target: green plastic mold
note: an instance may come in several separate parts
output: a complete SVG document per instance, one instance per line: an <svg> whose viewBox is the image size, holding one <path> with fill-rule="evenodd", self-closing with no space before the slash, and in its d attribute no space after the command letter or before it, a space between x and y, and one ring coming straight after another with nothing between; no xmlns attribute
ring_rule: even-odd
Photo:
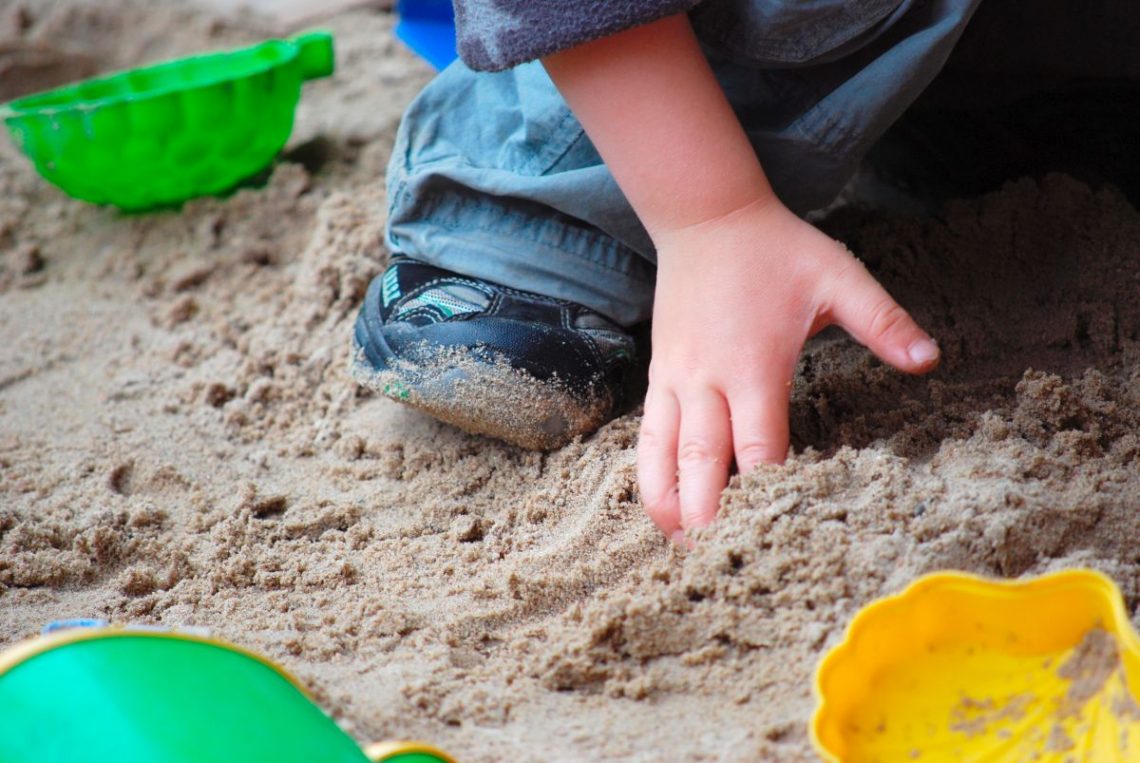
<svg viewBox="0 0 1140 763"><path fill-rule="evenodd" d="M0 760L4 763L341 763L457 763L453 757L428 743L408 741L379 742L364 750L313 702L298 680L267 658L208 636L136 626L71 627L16 644L0 653Z"/></svg>
<svg viewBox="0 0 1140 763"><path fill-rule="evenodd" d="M194 56L79 82L61 88L20 98L0 107L0 114L19 148L31 159L39 173L71 196L94 203L115 205L126 211L140 211L178 204L193 197L222 193L267 167L289 138L303 81L330 75L335 67L332 35L317 30L288 40L272 40L236 51Z"/></svg>

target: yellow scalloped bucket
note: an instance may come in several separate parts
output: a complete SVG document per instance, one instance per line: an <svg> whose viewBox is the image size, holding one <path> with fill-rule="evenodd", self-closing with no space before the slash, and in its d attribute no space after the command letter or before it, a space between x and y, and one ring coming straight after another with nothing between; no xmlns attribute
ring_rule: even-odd
<svg viewBox="0 0 1140 763"><path fill-rule="evenodd" d="M1110 578L1090 570L1071 570L1020 581L995 581L959 573L937 573L920 578L901 593L869 604L854 618L844 638L820 663L815 680L817 704L810 728L812 743L827 763L908 761L968 763L1094 761L1098 763L1140 760L1140 639L1129 623L1120 592Z"/></svg>

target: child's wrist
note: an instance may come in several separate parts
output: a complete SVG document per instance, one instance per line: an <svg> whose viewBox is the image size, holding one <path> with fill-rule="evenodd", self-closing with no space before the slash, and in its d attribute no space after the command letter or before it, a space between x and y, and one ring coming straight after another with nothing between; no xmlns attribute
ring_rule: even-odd
<svg viewBox="0 0 1140 763"><path fill-rule="evenodd" d="M695 237L699 237L703 231L730 224L736 219L765 214L770 210L782 208L782 204L765 181L761 187L755 187L745 194L718 199L718 203L705 205L697 213L683 220L643 221L658 251L659 257L673 249L682 248Z"/></svg>

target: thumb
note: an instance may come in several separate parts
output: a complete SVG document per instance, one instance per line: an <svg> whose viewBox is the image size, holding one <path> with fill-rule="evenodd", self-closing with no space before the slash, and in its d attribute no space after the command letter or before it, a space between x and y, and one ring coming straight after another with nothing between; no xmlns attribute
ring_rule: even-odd
<svg viewBox="0 0 1140 763"><path fill-rule="evenodd" d="M861 262L855 260L852 267L845 269L836 287L836 296L830 310L833 320L882 360L900 370L910 373L924 373L937 366L940 356L939 348L932 338L919 327L909 315L868 272Z"/></svg>

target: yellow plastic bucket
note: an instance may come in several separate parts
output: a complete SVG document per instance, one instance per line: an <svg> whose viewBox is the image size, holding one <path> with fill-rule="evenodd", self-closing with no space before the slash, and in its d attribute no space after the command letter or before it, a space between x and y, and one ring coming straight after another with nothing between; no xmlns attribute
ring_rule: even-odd
<svg viewBox="0 0 1140 763"><path fill-rule="evenodd" d="M937 573L919 579L901 593L871 603L854 618L843 640L820 662L815 679L817 706L809 728L813 744L827 763L860 763L873 761L974 762L1140 761L1140 639L1131 627L1119 590L1108 577L1090 570L1071 570L1020 581L996 581L959 573Z"/></svg>

